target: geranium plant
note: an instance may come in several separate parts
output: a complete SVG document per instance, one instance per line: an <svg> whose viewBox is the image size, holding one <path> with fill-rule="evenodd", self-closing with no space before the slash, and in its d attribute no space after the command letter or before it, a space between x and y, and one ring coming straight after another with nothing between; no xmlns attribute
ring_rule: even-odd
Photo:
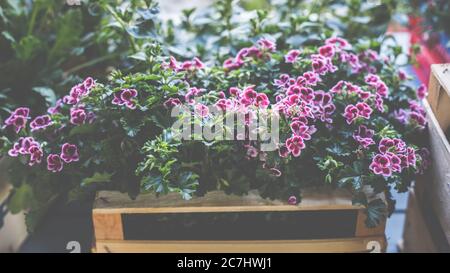
<svg viewBox="0 0 450 273"><path fill-rule="evenodd" d="M177 192L185 199L219 189L229 193L244 194L251 189L258 189L262 196L281 199L293 205L301 202L301 190L306 187L327 185L347 188L354 193L355 201L368 206L368 225L376 225L387 209L380 199L368 200L363 192L368 186L376 193L385 192L390 202L389 190L405 191L416 174L422 172L427 165L427 150L420 147L420 133L426 125L423 110L418 100L426 94L425 88L413 89L406 83L407 75L395 65L398 50L386 48L381 55L377 42L363 41L353 45L339 37L321 37L301 47L279 50L273 37L262 35L234 55L228 55L218 66L216 61L204 62L197 58L179 61L172 57L162 57L160 45L154 44L147 51L149 55L146 71L132 74L112 73L109 83L101 83L90 77L76 85L46 113L36 113L27 108L17 108L4 123L3 153L17 159L11 168L11 173L16 189L11 199L11 208L14 212L24 208L31 208L30 216L39 217L39 211L53 199L62 194L70 198L78 198L79 194L102 189L126 191L133 197L142 192L154 192L158 194ZM220 138L206 139L197 135L190 139L179 139L180 130L172 126L178 122L186 122L190 127L204 129L210 124L220 123L212 113L214 109L226 112L239 113L244 116L244 132L233 134L231 141ZM249 138L254 116L265 110L279 117L279 139L272 150L266 151L261 148L265 141ZM182 105L190 111L173 115L173 109Z"/></svg>

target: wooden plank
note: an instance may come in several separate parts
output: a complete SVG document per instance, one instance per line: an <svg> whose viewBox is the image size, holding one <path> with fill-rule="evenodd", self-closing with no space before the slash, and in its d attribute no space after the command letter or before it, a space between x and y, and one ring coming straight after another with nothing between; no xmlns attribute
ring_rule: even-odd
<svg viewBox="0 0 450 273"><path fill-rule="evenodd" d="M411 189L409 193L408 206L405 223L403 235L402 252L409 253L425 252L426 253L434 253L438 251L433 240L432 235L429 230L426 222L423 216L422 210L420 207L413 190Z"/></svg>
<svg viewBox="0 0 450 273"><path fill-rule="evenodd" d="M181 213L204 212L225 212L264 211L290 211L313 210L336 210L359 209L363 207L352 205L352 196L348 191L340 189L336 190L321 188L323 189L308 189L304 191L302 202L298 205L288 205L285 201L265 199L260 196L257 191L250 191L246 196L228 195L220 191L209 192L204 197L195 197L188 201L181 199L178 193L173 193L163 196L157 197L152 194L145 194L138 196L136 200L131 200L127 195L116 192L103 191L98 193L93 210L95 214L108 213Z"/></svg>
<svg viewBox="0 0 450 273"><path fill-rule="evenodd" d="M429 123L428 128L430 136L430 142L432 159L431 176L425 189L432 203L431 205L444 231L448 242L450 242L450 163L450 145L432 112L432 111L428 103L424 100L424 106L427 113L427 118Z"/></svg>
<svg viewBox="0 0 450 273"><path fill-rule="evenodd" d="M95 236L96 240L123 240L124 235L123 234L123 230L122 219L120 214L96 214L94 211L93 216L93 221Z"/></svg>
<svg viewBox="0 0 450 273"><path fill-rule="evenodd" d="M102 240L96 242L96 253L339 253L362 252L384 252L386 248L386 241L384 236L374 236L372 237L364 237L337 239L317 240L297 240L275 241L106 241Z"/></svg>
<svg viewBox="0 0 450 273"><path fill-rule="evenodd" d="M380 224L375 227L371 228L367 227L366 223L365 222L367 218L367 215L364 210L359 210L358 212L357 219L355 235L357 237L365 237L379 235L383 235L385 231L386 220L383 220Z"/></svg>
<svg viewBox="0 0 450 273"><path fill-rule="evenodd" d="M446 131L450 126L450 64L436 64L432 66L432 74L430 78L429 93L429 98L430 104L435 116L443 131Z"/></svg>

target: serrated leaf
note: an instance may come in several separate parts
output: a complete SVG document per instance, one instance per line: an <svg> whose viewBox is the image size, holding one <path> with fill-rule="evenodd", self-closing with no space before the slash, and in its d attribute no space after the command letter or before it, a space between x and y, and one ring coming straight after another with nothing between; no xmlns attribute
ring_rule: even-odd
<svg viewBox="0 0 450 273"><path fill-rule="evenodd" d="M378 226L387 216L387 207L385 203L382 199L376 199L374 200L369 202L366 212L367 212L367 218L365 222L367 226L367 227L372 228Z"/></svg>

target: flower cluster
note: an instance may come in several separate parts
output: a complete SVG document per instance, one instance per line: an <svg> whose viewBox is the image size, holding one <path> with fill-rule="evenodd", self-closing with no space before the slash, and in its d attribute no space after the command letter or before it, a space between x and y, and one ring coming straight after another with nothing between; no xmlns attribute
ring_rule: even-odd
<svg viewBox="0 0 450 273"><path fill-rule="evenodd" d="M21 108L17 108L5 121L5 125L4 128L8 127L9 126L14 126L15 132L18 133L23 129L26 127L27 122L29 118L29 112L30 112L29 108L23 107L19 107Z"/></svg>
<svg viewBox="0 0 450 273"><path fill-rule="evenodd" d="M119 105L124 105L128 108L131 109L135 109L136 107L135 98L136 98L138 94L137 90L133 89L122 89L121 91L114 93L114 97L112 101L112 104Z"/></svg>
<svg viewBox="0 0 450 273"><path fill-rule="evenodd" d="M276 45L274 41L265 38L258 40L257 44L251 47L241 49L235 57L227 59L223 64L223 67L227 70L232 70L240 68L244 63L247 58L254 58L259 59L268 56L267 53L274 52L276 49Z"/></svg>
<svg viewBox="0 0 450 273"><path fill-rule="evenodd" d="M41 144L36 141L35 141L33 137L20 137L16 143L14 143L13 148L9 150L8 154L12 157L16 157L20 155L29 155L30 157L28 163L31 166L41 162L43 156L43 152L41 146Z"/></svg>
<svg viewBox="0 0 450 273"><path fill-rule="evenodd" d="M407 147L406 143L402 140L397 138L393 139L387 138L383 138L380 142L378 147L379 153L374 156L370 165L369 168L376 174L382 175L386 177L390 177L394 172L400 173L403 169L411 167L416 167L416 154L415 149L411 147Z"/></svg>
<svg viewBox="0 0 450 273"><path fill-rule="evenodd" d="M200 70L205 68L205 64L198 58L196 57L191 60L185 61L181 63L178 62L175 57L171 56L168 65L167 63L163 63L163 67L169 68L177 72L182 71L193 71Z"/></svg>
<svg viewBox="0 0 450 273"><path fill-rule="evenodd" d="M149 73L158 73L149 77L142 73L123 76L119 73L113 76L111 86L98 84L90 77L71 89L69 94L48 109L47 114L35 117L29 124L30 131L26 130L30 112L28 108L18 108L5 122L5 126L13 127L18 138L6 145L11 157L26 156L29 165L38 165L46 157L46 172L76 173L68 165L83 160L80 174L89 175L98 172L113 173L123 180L123 172L131 170L141 182L143 190L194 192L198 181L190 181L199 177L216 178L221 187L235 187L228 181L236 181L237 175L250 184L244 188L256 187L276 191L274 198L282 196L291 204L298 204L301 180L311 180L311 184L325 182L347 186L346 181L362 170L366 170L364 185L384 181L382 177L400 181L407 174L424 171L426 151L404 142L405 125L416 124L423 128L426 124L425 113L420 103L407 96L402 82L398 88L403 96L394 96L394 83L398 84L401 72L392 74L393 68L383 69L389 61L370 49L355 49L346 39L331 37L320 46L278 50L274 39L262 38L251 47L241 48L235 57L221 56L226 60L224 64L199 73L193 73L206 67L198 58L180 63L172 56L167 64L160 57ZM221 121L214 116L215 111L236 113L244 118L234 121L236 126L243 125L245 130L232 135L236 141L209 140L202 142L173 140L173 128L166 127L171 123L187 116L171 117L169 112L173 107L182 105L192 111L190 123L194 129ZM257 121L261 113L276 114L280 121L279 135L270 151L262 149L263 140L249 138L256 131L265 131ZM420 99L426 91L422 86L416 93ZM137 162L139 167L130 168L130 162ZM401 105L409 105L407 110L398 109ZM217 185L208 185L204 188L213 189ZM184 177L190 183L178 182ZM179 187L191 187L186 190Z"/></svg>

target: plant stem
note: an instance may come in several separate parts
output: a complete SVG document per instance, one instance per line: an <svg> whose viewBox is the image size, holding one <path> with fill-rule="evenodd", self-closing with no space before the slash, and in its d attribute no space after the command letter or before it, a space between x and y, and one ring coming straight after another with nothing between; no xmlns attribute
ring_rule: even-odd
<svg viewBox="0 0 450 273"><path fill-rule="evenodd" d="M39 9L39 3L36 3L36 4L33 8L30 20L28 27L27 35L31 35L34 28L34 27L36 20Z"/></svg>
<svg viewBox="0 0 450 273"><path fill-rule="evenodd" d="M137 52L137 48L135 43L134 41L127 32L126 27L127 29L127 26L125 22L120 18L111 6L107 4L106 7L106 8L116 20L122 27L124 29L125 33L125 35L131 46L133 51L133 53L135 53Z"/></svg>
<svg viewBox="0 0 450 273"><path fill-rule="evenodd" d="M89 61L73 67L65 72L65 73L70 74L82 69L86 68L91 66L102 62L106 60L114 58L120 55L119 53L114 53L116 54L111 54L100 57Z"/></svg>

